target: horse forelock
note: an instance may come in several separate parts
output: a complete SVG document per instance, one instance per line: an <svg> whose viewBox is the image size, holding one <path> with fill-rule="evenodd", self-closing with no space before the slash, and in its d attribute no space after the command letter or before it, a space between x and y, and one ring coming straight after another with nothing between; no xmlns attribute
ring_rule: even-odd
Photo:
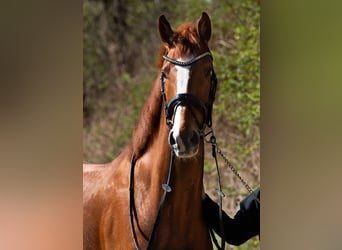
<svg viewBox="0 0 342 250"><path fill-rule="evenodd" d="M177 47L179 46L181 52L186 53L193 53L200 52L200 50L203 44L201 42L200 37L195 26L193 24L189 23L184 23L177 29L174 35L173 42L173 43L177 45Z"/></svg>
<svg viewBox="0 0 342 250"><path fill-rule="evenodd" d="M177 52L181 55L187 56L192 55L196 55L208 50L207 44L202 41L201 40L196 27L191 23L184 23L175 31L171 38L172 44L171 48L176 48ZM164 60L162 56L165 55L168 50L165 46L162 46L161 51L160 49L159 59L157 63L158 68L161 68Z"/></svg>

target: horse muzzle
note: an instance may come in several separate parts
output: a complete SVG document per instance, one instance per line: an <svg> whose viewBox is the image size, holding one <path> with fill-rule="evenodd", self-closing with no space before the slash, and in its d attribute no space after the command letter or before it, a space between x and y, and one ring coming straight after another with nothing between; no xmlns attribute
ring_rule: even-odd
<svg viewBox="0 0 342 250"><path fill-rule="evenodd" d="M169 138L168 141L176 156L180 158L189 158L194 156L198 153L199 149L200 140L200 136L198 132L193 130L179 132L172 129L169 134Z"/></svg>

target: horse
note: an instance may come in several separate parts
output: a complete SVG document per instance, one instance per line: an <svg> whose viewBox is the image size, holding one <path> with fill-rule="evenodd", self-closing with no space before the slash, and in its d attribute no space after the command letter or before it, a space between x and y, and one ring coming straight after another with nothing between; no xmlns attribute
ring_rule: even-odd
<svg viewBox="0 0 342 250"><path fill-rule="evenodd" d="M112 162L105 164L83 164L83 244L85 250L112 249L212 249L212 243L202 210L204 151L204 131L212 126L211 117L217 82L213 67L213 59L208 46L211 33L211 22L207 13L203 12L196 24L184 23L174 31L164 15L160 16L157 25L162 44L158 65L159 72L149 96L142 109L140 119L133 133L130 144Z"/></svg>

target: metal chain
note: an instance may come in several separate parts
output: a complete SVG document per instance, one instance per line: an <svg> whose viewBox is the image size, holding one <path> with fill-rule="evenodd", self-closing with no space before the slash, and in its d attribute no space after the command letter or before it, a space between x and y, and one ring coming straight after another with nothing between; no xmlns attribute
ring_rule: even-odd
<svg viewBox="0 0 342 250"><path fill-rule="evenodd" d="M225 163L231 170L235 175L241 182L251 195L253 195L254 200L256 200L260 205L260 200L255 194L251 188L247 183L241 176L236 169L227 158L217 144L216 140L213 142L210 140L206 140L207 143L212 143L212 144L215 143L217 153L219 154L224 161ZM214 137L214 133L212 129L210 129L210 130L205 136L212 134Z"/></svg>
<svg viewBox="0 0 342 250"><path fill-rule="evenodd" d="M231 170L235 175L241 182L248 191L249 193L253 195L254 199L260 204L260 200L259 199L255 194L251 188L247 183L241 176L236 169L225 156L222 152L220 148L216 145L217 152L221 157L224 161L225 163Z"/></svg>

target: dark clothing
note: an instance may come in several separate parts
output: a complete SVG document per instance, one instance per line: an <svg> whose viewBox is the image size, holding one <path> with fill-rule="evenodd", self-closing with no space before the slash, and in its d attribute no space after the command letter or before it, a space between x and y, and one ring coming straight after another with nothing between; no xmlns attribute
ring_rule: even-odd
<svg viewBox="0 0 342 250"><path fill-rule="evenodd" d="M244 200L240 202L240 210L236 214L233 219L223 212L223 220L225 239L226 242L232 245L239 245L243 243L249 239L255 236L260 234L260 206L259 202L254 199L254 195L251 194L244 199ZM213 229L217 234L221 236L220 224L219 215L219 207L207 194L205 200L203 201L204 207L204 214L208 227ZM260 189L258 188L253 192L260 201Z"/></svg>

